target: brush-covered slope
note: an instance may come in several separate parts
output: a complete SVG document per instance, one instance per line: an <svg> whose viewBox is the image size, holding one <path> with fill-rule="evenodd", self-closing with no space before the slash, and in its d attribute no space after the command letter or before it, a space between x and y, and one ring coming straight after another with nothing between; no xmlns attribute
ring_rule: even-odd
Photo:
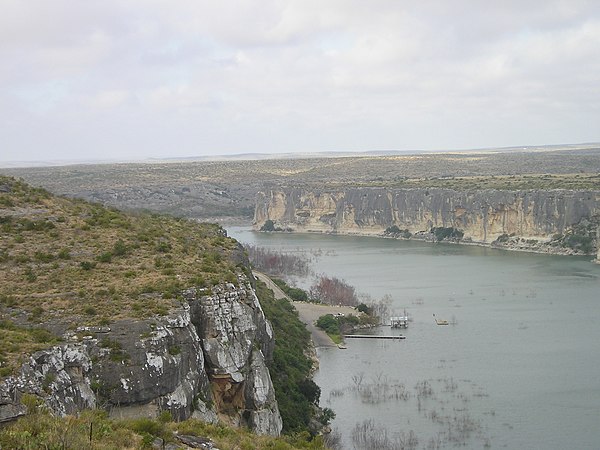
<svg viewBox="0 0 600 450"><path fill-rule="evenodd" d="M246 425L263 434L279 434L282 424L266 362L272 358L273 334L255 294L246 259L240 246L218 226L147 214L129 215L94 204L57 197L12 178L0 177L0 421L10 420L25 413L21 398L26 394L37 396L56 414L70 414L89 407L103 407L116 417L155 416L167 410L176 419L195 417L208 421L223 420L234 425Z"/></svg>

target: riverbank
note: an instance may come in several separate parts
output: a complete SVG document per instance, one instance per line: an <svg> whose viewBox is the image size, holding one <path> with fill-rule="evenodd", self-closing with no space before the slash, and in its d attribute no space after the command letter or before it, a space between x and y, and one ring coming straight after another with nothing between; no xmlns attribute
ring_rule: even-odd
<svg viewBox="0 0 600 450"><path fill-rule="evenodd" d="M327 314L342 314L347 315L352 314L356 315L356 311L353 307L327 305L304 302L297 302L290 299L266 274L255 271L253 273L258 279L266 284L268 288L272 290L276 299L286 299L293 305L298 312L300 320L306 325L307 329L311 334L311 337L315 347L338 347L325 332L314 325L315 321L320 317Z"/></svg>
<svg viewBox="0 0 600 450"><path fill-rule="evenodd" d="M357 313L355 309L351 307L326 305L302 302L292 302L292 303L298 312L301 321L306 324L308 330L310 331L315 347L330 347L337 346L325 332L314 325L315 321L320 317L327 314L342 314L347 315L352 314L356 315Z"/></svg>
<svg viewBox="0 0 600 450"><path fill-rule="evenodd" d="M537 238L515 237L511 237L509 241L505 242L489 242L475 241L470 238L458 240L444 240L439 242L427 237L422 237L418 235L414 235L409 238L391 236L383 234L379 231L375 232L363 231L341 231L308 230L298 231L290 229L285 231L270 231L267 233L310 235L326 235L341 236L370 237L406 241L411 241L428 242L432 244L440 243L445 244L462 245L489 248L508 251L561 256L588 256L594 258L592 262L599 263L600 257L598 257L596 252L586 253L579 252L567 247L563 247L555 245L550 245L550 241ZM262 231L252 228L257 233Z"/></svg>

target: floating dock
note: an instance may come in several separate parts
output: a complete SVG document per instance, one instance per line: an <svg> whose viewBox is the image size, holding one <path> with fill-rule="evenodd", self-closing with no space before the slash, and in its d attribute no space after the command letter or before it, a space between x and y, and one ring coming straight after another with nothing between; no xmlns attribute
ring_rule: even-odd
<svg viewBox="0 0 600 450"><path fill-rule="evenodd" d="M360 335L355 334L351 335L344 335L344 338L361 339L392 339L397 340L406 338L406 336L402 335Z"/></svg>

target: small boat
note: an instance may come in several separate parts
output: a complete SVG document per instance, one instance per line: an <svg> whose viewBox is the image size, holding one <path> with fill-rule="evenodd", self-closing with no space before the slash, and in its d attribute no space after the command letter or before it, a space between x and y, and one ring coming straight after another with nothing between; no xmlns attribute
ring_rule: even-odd
<svg viewBox="0 0 600 450"><path fill-rule="evenodd" d="M433 314L434 319L437 325L449 325L449 322L447 320L441 319L437 319L435 316L435 314Z"/></svg>
<svg viewBox="0 0 600 450"><path fill-rule="evenodd" d="M390 326L393 328L408 328L409 319L408 315L404 309L404 315L402 316L396 316L390 317Z"/></svg>

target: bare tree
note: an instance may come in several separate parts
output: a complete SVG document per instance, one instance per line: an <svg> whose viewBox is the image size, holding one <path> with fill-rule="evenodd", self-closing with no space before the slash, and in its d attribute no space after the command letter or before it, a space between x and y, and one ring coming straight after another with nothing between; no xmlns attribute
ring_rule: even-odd
<svg viewBox="0 0 600 450"><path fill-rule="evenodd" d="M310 266L310 260L306 255L285 253L251 245L246 245L245 248L247 250L249 259L253 266L260 271L273 275L285 277L286 275L307 276L311 273Z"/></svg>
<svg viewBox="0 0 600 450"><path fill-rule="evenodd" d="M320 275L315 283L310 287L309 296L312 300L335 305L355 306L359 303L355 288L344 281L334 277L329 277L324 275Z"/></svg>

